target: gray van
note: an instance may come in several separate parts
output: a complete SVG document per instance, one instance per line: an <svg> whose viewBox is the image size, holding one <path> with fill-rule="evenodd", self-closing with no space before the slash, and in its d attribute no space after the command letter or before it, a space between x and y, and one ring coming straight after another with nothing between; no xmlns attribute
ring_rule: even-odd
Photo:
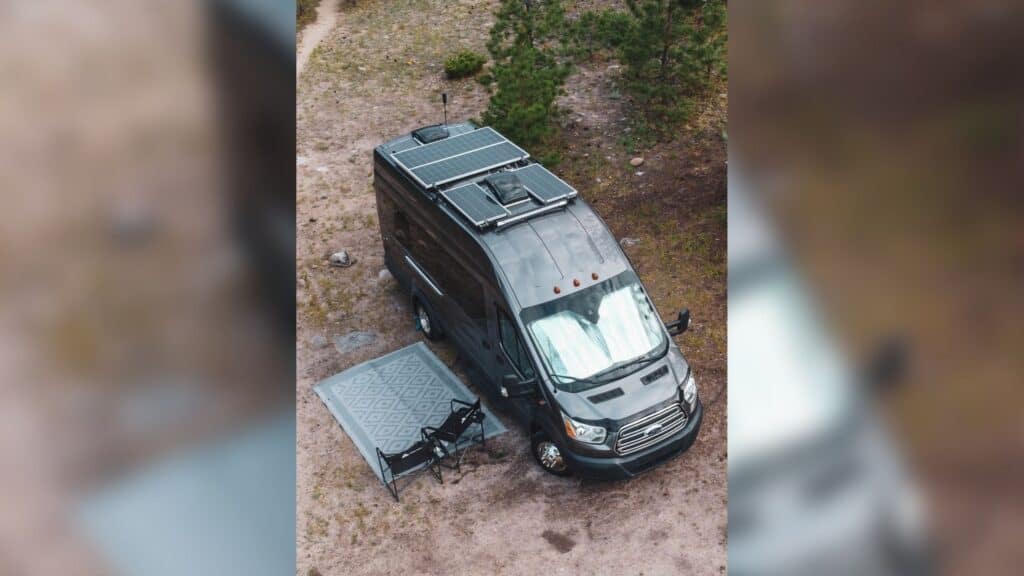
<svg viewBox="0 0 1024 576"><path fill-rule="evenodd" d="M374 150L374 184L386 265L411 298L417 325L428 339L449 338L481 377L478 383L492 399L505 402L530 434L533 458L549 473L611 479L633 477L690 448L699 432L703 411L692 370L670 337L688 328L689 311L680 312L676 320L664 325L632 266L608 228L575 189L531 159L529 154L490 128L463 123L425 127L381 145Z"/></svg>

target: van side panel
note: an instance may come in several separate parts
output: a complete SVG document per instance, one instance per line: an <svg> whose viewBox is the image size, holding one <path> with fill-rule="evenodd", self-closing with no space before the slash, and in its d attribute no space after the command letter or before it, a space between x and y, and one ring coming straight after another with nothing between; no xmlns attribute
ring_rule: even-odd
<svg viewBox="0 0 1024 576"><path fill-rule="evenodd" d="M465 230L451 225L452 219L387 164L379 160L375 166L374 184L386 264L394 276L415 295L425 299L463 357L478 363L482 355L488 351L487 319L485 303L485 288L497 284L492 265L480 246Z"/></svg>

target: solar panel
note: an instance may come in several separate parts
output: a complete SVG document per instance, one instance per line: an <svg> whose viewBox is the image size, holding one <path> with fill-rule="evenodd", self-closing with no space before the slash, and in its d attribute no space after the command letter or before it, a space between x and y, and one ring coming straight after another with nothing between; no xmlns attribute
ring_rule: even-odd
<svg viewBox="0 0 1024 576"><path fill-rule="evenodd" d="M535 197L544 204L549 204L565 199L572 198L577 195L577 191L539 164L532 164L512 172L518 176L520 181L529 191Z"/></svg>
<svg viewBox="0 0 1024 576"><path fill-rule="evenodd" d="M435 162L453 156L491 145L506 141L500 134L489 128L484 128L462 135L451 137L396 154L395 159L407 168L412 169L431 162Z"/></svg>
<svg viewBox="0 0 1024 576"><path fill-rule="evenodd" d="M409 137L392 145L390 151L393 155L394 154L413 148L418 147L420 144L414 138Z"/></svg>
<svg viewBox="0 0 1024 576"><path fill-rule="evenodd" d="M451 136L446 139L410 149L394 152L393 157L396 163L426 188L430 188L530 157L527 153L490 128L482 128L469 132Z"/></svg>
<svg viewBox="0 0 1024 576"><path fill-rule="evenodd" d="M509 211L492 199L486 191L475 183L471 183L441 192L444 197L464 216L477 227L481 227L509 215Z"/></svg>
<svg viewBox="0 0 1024 576"><path fill-rule="evenodd" d="M494 168L500 167L524 158L528 156L523 150L509 142L505 141L441 160L425 164L411 170L412 174L425 186L429 188L453 181Z"/></svg>

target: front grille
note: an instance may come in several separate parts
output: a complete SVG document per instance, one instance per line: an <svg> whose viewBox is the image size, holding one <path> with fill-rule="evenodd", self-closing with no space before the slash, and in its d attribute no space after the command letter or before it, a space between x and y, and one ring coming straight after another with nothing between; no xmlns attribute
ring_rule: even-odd
<svg viewBox="0 0 1024 576"><path fill-rule="evenodd" d="M615 449L619 455L627 455L651 446L676 433L686 425L688 418L678 402L673 404L659 411L625 425L619 431Z"/></svg>

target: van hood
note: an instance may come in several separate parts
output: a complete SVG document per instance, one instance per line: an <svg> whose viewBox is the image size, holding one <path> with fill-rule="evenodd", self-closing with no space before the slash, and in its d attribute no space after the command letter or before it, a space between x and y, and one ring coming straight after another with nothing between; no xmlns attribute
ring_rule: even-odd
<svg viewBox="0 0 1024 576"><path fill-rule="evenodd" d="M628 421L634 416L651 408L679 398L678 385L685 377L690 368L675 344L671 344L665 357L634 373L600 386L576 393L558 391L555 397L564 412L573 419L602 425L613 430Z"/></svg>

